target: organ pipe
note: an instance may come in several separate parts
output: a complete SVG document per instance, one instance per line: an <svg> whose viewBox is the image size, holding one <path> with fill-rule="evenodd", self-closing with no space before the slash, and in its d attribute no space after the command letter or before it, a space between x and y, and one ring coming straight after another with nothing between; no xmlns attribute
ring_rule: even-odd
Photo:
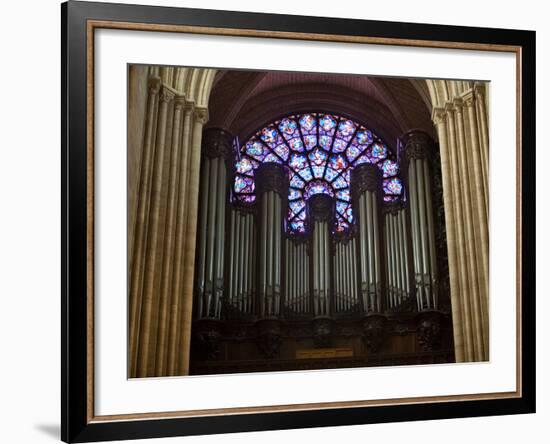
<svg viewBox="0 0 550 444"><path fill-rule="evenodd" d="M404 152L409 163L408 172L408 189L410 201L410 212L412 229L414 266L417 300L419 310L437 309L437 267L432 198L431 193L431 180L429 159L433 149L431 140L428 135L419 131L411 131L403 136Z"/></svg>
<svg viewBox="0 0 550 444"><path fill-rule="evenodd" d="M227 176L226 159L230 157L233 137L227 132L220 129L206 130L202 150L202 160L203 164L200 187L200 225L198 229L199 242L198 255L198 270L196 290L197 309L196 313L198 318L212 318L219 319L224 292L225 225L226 221L225 217L227 185L226 180Z"/></svg>

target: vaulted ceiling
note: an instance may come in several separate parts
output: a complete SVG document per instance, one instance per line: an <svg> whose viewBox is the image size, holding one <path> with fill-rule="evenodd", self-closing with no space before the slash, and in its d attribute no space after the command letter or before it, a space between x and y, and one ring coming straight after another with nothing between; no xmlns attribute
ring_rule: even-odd
<svg viewBox="0 0 550 444"><path fill-rule="evenodd" d="M422 129L435 137L435 131L430 117L431 109L427 88L424 81L385 77L374 77L359 75L295 72L222 70L217 73L209 102L209 127L220 127L228 130L243 140L263 126L276 118L289 113L309 111L327 111L344 115L364 124L378 134L393 150L399 136L412 129Z"/></svg>

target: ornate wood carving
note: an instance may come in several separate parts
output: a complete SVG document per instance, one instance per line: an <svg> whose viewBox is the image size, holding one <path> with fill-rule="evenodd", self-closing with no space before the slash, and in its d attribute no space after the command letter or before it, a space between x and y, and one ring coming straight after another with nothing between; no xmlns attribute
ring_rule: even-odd
<svg viewBox="0 0 550 444"><path fill-rule="evenodd" d="M425 312L420 315L417 330L417 341L420 347L425 351L433 351L438 349L441 343L441 314L438 312Z"/></svg>
<svg viewBox="0 0 550 444"><path fill-rule="evenodd" d="M331 221L334 216L334 201L329 195L323 194L316 194L308 199L307 204L309 210L309 214L311 219L317 221Z"/></svg>
<svg viewBox="0 0 550 444"><path fill-rule="evenodd" d="M256 340L259 351L266 359L271 359L278 355L280 347L282 343L281 326L279 321L275 320L262 320L255 324L258 332Z"/></svg>
<svg viewBox="0 0 550 444"><path fill-rule="evenodd" d="M226 130L219 128L208 128L203 131L202 142L202 151L205 156L211 158L222 157L225 159L230 159L232 154L234 136Z"/></svg>
<svg viewBox="0 0 550 444"><path fill-rule="evenodd" d="M221 322L214 320L199 320L194 323L193 334L193 354L200 359L205 360L216 360L219 355L219 350L221 335Z"/></svg>
<svg viewBox="0 0 550 444"><path fill-rule="evenodd" d="M332 319L326 318L321 318L313 320L313 340L316 348L322 348L330 346L333 330L333 323Z"/></svg>
<svg viewBox="0 0 550 444"><path fill-rule="evenodd" d="M353 169L351 172L351 191L355 201L365 190L376 192L378 196L382 196L382 172L375 164L361 164Z"/></svg>
<svg viewBox="0 0 550 444"><path fill-rule="evenodd" d="M287 199L289 183L288 175L284 167L277 163L269 162L260 164L257 169L255 174L258 192L259 194L271 190L276 192L285 200Z"/></svg>
<svg viewBox="0 0 550 444"><path fill-rule="evenodd" d="M387 319L384 315L373 314L367 316L363 323L363 340L368 351L372 353L378 353L387 336L388 331L386 327Z"/></svg>
<svg viewBox="0 0 550 444"><path fill-rule="evenodd" d="M407 161L411 159L418 159L431 158L434 152L432 139L427 133L417 130L413 130L406 133L401 137L402 145L402 150L406 157Z"/></svg>

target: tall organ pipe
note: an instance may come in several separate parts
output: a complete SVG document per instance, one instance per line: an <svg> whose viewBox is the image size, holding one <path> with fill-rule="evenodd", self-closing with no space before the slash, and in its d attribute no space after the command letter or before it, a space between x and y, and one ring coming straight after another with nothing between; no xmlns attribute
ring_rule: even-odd
<svg viewBox="0 0 550 444"><path fill-rule="evenodd" d="M227 175L226 160L230 158L232 150L233 136L225 130L219 129L209 129L204 131L202 141L202 161L203 165L200 186L200 225L198 229L198 250L197 263L198 273L195 293L197 297L197 309L196 313L198 318L219 318L221 314L222 301L224 297L224 278L225 238L225 227L226 195L227 191L226 180ZM232 297L230 289L227 296ZM231 283L227 288L231 289Z"/></svg>
<svg viewBox="0 0 550 444"><path fill-rule="evenodd" d="M437 309L437 265L432 200L431 194L430 165L429 159L433 152L433 143L428 135L420 131L412 131L405 134L402 138L403 150L409 164L408 176L410 203L410 212L413 228L412 233L413 241L414 273L416 277L417 295L419 295L419 310Z"/></svg>
<svg viewBox="0 0 550 444"><path fill-rule="evenodd" d="M260 271L259 276L260 290L258 295L260 299L260 309L259 316L263 318L275 317L279 315L280 307L281 261L281 244L282 238L281 234L283 213L286 213L288 186L288 175L282 166L276 163L265 163L260 165L256 171L259 198L261 203L260 226Z"/></svg>
<svg viewBox="0 0 550 444"><path fill-rule="evenodd" d="M351 176L351 188L353 195L354 206L359 209L359 223L360 263L361 276L359 277L360 287L364 293L363 298L363 304L366 312L380 312L382 308L381 299L381 264L379 238L378 207L382 190L382 175L380 169L374 164L361 164L353 170Z"/></svg>

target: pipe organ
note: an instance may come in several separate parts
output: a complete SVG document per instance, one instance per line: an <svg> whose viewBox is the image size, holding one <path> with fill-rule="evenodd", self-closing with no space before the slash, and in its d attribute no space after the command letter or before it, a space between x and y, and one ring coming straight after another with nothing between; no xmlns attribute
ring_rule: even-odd
<svg viewBox="0 0 550 444"><path fill-rule="evenodd" d="M382 312L382 280L379 232L379 205L381 189L381 172L376 166L369 164L363 164L352 171L352 192L354 196L356 212L358 213L358 221L360 260L360 284L362 301L365 312Z"/></svg>
<svg viewBox="0 0 550 444"><path fill-rule="evenodd" d="M254 305L256 257L255 218L253 212L233 208L231 211L229 234L230 232L229 247L228 282L227 306L235 311L248 315L253 315L254 311Z"/></svg>
<svg viewBox="0 0 550 444"><path fill-rule="evenodd" d="M407 177L412 240L415 284L418 310L436 310L438 306L438 286L436 252L432 198L430 164L429 160L433 148L429 135L418 131L411 131L403 136L403 150L408 164Z"/></svg>
<svg viewBox="0 0 550 444"><path fill-rule="evenodd" d="M198 232L198 249L196 297L196 314L198 318L220 318L222 303L224 296L225 229L227 187L227 167L226 162L231 155L232 143L232 136L224 130L206 130L204 136L200 188L200 207Z"/></svg>
<svg viewBox="0 0 550 444"><path fill-rule="evenodd" d="M406 159L407 199L384 199L384 170L374 163L363 163L350 170L350 204L353 208L353 225L345 232L336 229L335 196L325 191L309 195L306 201L305 232L298 234L287 233L289 174L284 164L273 162L260 163L255 170L254 198L246 202L228 199L230 170L226 161L231 156L232 137L224 130L210 129L205 131L201 177L199 227L196 280L196 319L251 319L262 320L285 319L344 318L398 312L414 300L414 311L438 310L438 291L437 264L431 189L430 154L431 142L425 133L411 132L404 135L401 155Z"/></svg>
<svg viewBox="0 0 550 444"><path fill-rule="evenodd" d="M330 304L331 294L331 283L330 283L332 272L331 268L330 233L329 225L334 205L332 200L327 194L319 194L311 197L308 202L308 206L311 219L313 240L312 244L313 266L313 313L315 317L329 316L331 311Z"/></svg>
<svg viewBox="0 0 550 444"><path fill-rule="evenodd" d="M288 238L284 241L285 247L285 256L284 260L285 264L285 284L284 288L285 300L285 315L292 317L307 316L310 312L311 308L310 303L310 289L309 270L310 268L309 247L306 240L295 240Z"/></svg>
<svg viewBox="0 0 550 444"><path fill-rule="evenodd" d="M275 163L267 163L260 166L257 172L259 187L259 235L258 244L259 262L258 315L262 318L278 317L281 310L281 277L283 214L283 205L286 205L286 190L288 186L288 176L283 167Z"/></svg>
<svg viewBox="0 0 550 444"><path fill-rule="evenodd" d="M384 231L387 278L386 305L391 310L395 310L410 297L411 289L409 263L407 227L406 216L405 210L400 203L396 205L388 205L384 215Z"/></svg>

